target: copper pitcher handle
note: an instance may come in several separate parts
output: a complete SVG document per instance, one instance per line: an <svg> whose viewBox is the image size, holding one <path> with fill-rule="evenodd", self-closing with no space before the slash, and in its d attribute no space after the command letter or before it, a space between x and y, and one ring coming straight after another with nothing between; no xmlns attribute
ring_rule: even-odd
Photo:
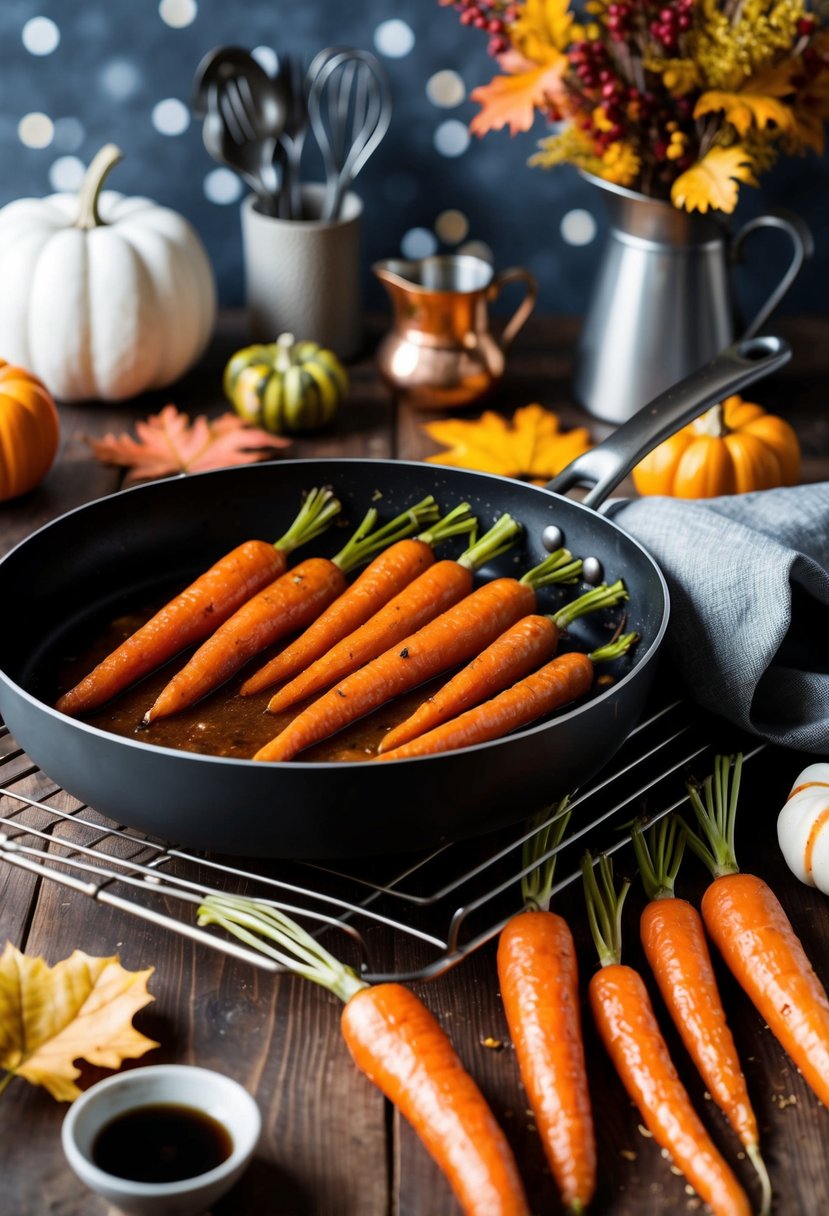
<svg viewBox="0 0 829 1216"><path fill-rule="evenodd" d="M530 271L520 267L512 267L496 273L487 291L487 298L490 302L497 297L505 285L511 282L521 281L526 284L526 294L518 307L507 323L498 340L501 350L506 353L519 331L523 327L534 308L538 297L538 283Z"/></svg>
<svg viewBox="0 0 829 1216"><path fill-rule="evenodd" d="M792 242L793 252L791 260L779 283L740 336L744 338L754 337L772 314L788 291L797 277L806 259L812 256L814 249L814 240L809 226L796 213L780 210L761 215L745 224L735 235L731 243L731 256L734 261L741 261L743 244L751 233L761 228L775 228L786 233Z"/></svg>

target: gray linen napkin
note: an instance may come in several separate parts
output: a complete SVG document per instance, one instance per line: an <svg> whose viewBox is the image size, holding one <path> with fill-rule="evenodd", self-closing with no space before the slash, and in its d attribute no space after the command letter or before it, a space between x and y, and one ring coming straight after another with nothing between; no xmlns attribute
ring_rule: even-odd
<svg viewBox="0 0 829 1216"><path fill-rule="evenodd" d="M829 482L696 501L651 497L609 504L607 514L641 543L659 564L668 582L672 603L666 649L695 701L746 730L779 745L829 756Z"/></svg>

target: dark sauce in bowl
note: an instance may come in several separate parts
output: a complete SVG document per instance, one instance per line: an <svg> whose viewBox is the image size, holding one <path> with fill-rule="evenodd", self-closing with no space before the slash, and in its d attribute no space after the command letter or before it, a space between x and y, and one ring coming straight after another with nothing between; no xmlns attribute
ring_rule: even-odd
<svg viewBox="0 0 829 1216"><path fill-rule="evenodd" d="M155 1103L137 1107L116 1116L101 1128L92 1145L92 1159L94 1164L109 1174L136 1182L160 1184L190 1179L208 1172L223 1163L233 1152L233 1142L227 1127L207 1113L192 1107L170 1103Z"/></svg>

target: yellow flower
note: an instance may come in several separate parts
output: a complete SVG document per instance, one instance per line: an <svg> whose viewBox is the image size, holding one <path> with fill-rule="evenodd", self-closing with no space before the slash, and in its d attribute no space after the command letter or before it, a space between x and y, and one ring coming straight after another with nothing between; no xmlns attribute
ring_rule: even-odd
<svg viewBox="0 0 829 1216"><path fill-rule="evenodd" d="M605 179L619 185L626 186L632 184L639 173L641 162L639 155L629 143L619 140L609 145L602 158L601 176Z"/></svg>

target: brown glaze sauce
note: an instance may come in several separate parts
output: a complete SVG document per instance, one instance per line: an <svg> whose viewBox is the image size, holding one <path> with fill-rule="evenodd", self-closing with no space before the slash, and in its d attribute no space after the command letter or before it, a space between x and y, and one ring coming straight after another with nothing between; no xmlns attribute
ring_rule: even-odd
<svg viewBox="0 0 829 1216"><path fill-rule="evenodd" d="M307 702L275 716L265 708L276 687L246 698L237 694L244 679L278 652L288 640L254 658L248 666L220 688L186 711L142 728L141 718L169 679L182 667L193 652L189 649L91 715L82 719L98 728L126 738L187 752L247 759L285 727ZM364 761L376 755L380 741L387 731L410 715L428 694L447 679L446 675L385 706L301 754L300 761ZM82 649L59 664L57 696L74 685L152 614L148 613L121 616Z"/></svg>

